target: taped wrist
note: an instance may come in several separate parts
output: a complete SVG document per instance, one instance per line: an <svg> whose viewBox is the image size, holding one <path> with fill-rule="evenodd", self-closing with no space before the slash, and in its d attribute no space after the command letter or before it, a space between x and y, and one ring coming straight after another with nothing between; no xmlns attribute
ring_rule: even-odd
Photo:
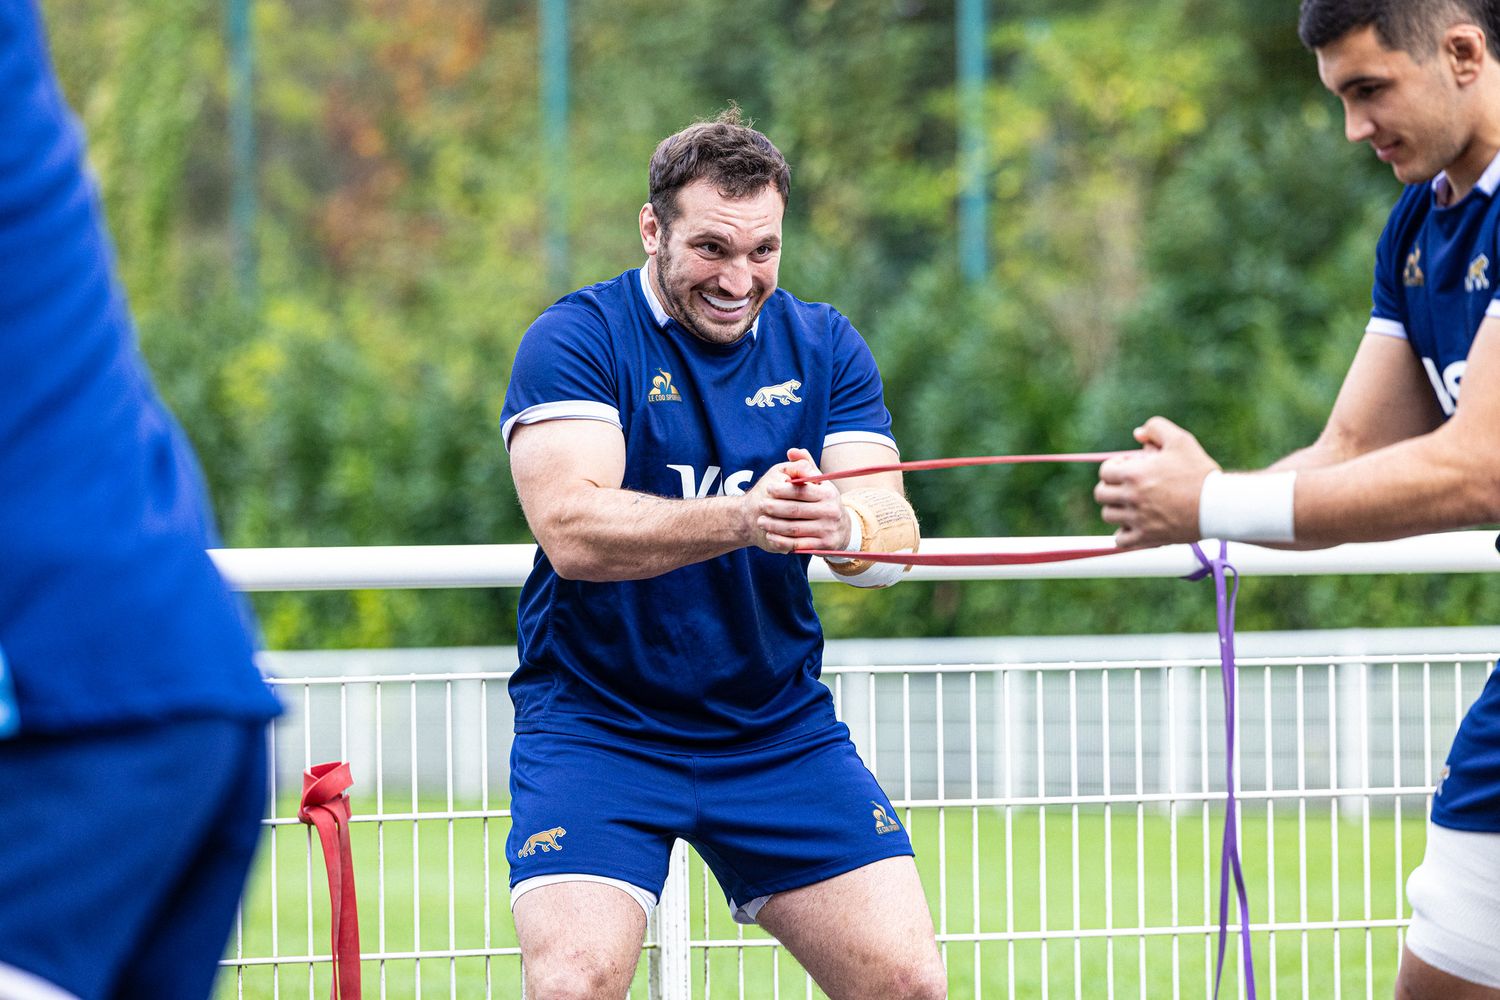
<svg viewBox="0 0 1500 1000"><path fill-rule="evenodd" d="M848 549L867 552L896 553L916 553L921 541L915 512L905 498L890 490L875 488L862 488L844 493L840 500L850 516L851 531ZM847 559L828 559L829 568L844 582L863 588L883 588L898 582L911 567L851 557Z"/></svg>
<svg viewBox="0 0 1500 1000"><path fill-rule="evenodd" d="M1200 491L1199 528L1201 537L1233 541L1287 543L1294 542L1294 495L1296 472L1290 471L1273 473L1227 474L1215 470L1206 477Z"/></svg>

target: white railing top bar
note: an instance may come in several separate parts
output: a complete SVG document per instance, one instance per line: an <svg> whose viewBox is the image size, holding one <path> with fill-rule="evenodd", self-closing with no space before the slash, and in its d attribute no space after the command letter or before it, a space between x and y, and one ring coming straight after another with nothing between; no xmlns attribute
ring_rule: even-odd
<svg viewBox="0 0 1500 1000"><path fill-rule="evenodd" d="M245 591L459 588L520 586L531 569L536 547L528 544L470 545L275 548L211 550L210 554L233 587ZM1478 530L1435 534L1387 542L1343 545L1317 551L1286 551L1239 543L1230 544L1230 560L1244 576L1338 575L1396 573L1468 573L1500 571L1494 530ZM1189 575L1199 564L1186 544L1101 558L1022 566L914 567L910 578L921 580L965 580L1098 578L1165 578ZM978 552L1020 552L1099 547L1110 543L1108 535L1016 538L924 538L921 551L933 553ZM834 578L820 559L813 562L812 580L826 583ZM1217 553L1217 542L1205 544L1205 552Z"/></svg>

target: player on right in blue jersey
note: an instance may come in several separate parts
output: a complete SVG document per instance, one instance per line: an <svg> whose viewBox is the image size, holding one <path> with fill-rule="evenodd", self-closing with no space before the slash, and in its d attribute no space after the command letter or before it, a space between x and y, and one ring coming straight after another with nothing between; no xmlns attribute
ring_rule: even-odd
<svg viewBox="0 0 1500 1000"><path fill-rule="evenodd" d="M1298 547L1381 540L1500 521L1500 89L1500 32L1487 0L1302 0L1299 34L1316 54L1321 81L1343 102L1347 138L1368 143L1406 186L1377 245L1372 315L1324 431L1315 443L1258 473L1224 474L1189 432L1155 416L1135 433L1146 450L1103 464L1095 494L1122 547L1139 547L1213 537ZM1434 794L1425 859L1406 884L1413 915L1396 987L1399 1000L1500 1000L1500 671L1495 671L1461 724Z"/></svg>

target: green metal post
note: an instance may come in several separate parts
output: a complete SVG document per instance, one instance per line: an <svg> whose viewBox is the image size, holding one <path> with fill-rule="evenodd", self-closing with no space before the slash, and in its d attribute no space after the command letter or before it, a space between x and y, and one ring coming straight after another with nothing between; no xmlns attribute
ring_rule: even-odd
<svg viewBox="0 0 1500 1000"><path fill-rule="evenodd" d="M256 182L256 143L254 122L253 57L250 0L229 0L228 29L230 53L229 124L231 143L231 254L236 287L243 303L252 306L256 303L258 286L255 235L256 220L258 212Z"/></svg>
<svg viewBox="0 0 1500 1000"><path fill-rule="evenodd" d="M540 85L544 165L545 247L546 271L550 289L560 295L569 290L568 193L569 37L567 0L540 0L539 21L541 66Z"/></svg>
<svg viewBox="0 0 1500 1000"><path fill-rule="evenodd" d="M986 280L989 271L987 225L987 187L988 165L985 153L983 100L986 75L986 0L957 0L956 20L959 170L960 184L958 206L958 249L961 273L967 282L978 284Z"/></svg>

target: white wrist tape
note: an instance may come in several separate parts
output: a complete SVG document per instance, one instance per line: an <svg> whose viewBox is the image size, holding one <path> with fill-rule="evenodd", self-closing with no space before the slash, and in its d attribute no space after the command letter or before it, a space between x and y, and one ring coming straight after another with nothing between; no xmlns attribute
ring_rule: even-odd
<svg viewBox="0 0 1500 1000"><path fill-rule="evenodd" d="M1206 477L1201 488L1199 510L1200 537L1234 541L1288 543L1294 542L1294 493L1296 473L1292 471L1250 474L1226 474L1216 470Z"/></svg>
<svg viewBox="0 0 1500 1000"><path fill-rule="evenodd" d="M856 552L861 550L863 541L862 522L860 517L851 511L845 511L850 523L850 533L848 541L844 547L845 551ZM856 556L851 555L847 557L825 557L825 562L842 565L855 561Z"/></svg>

